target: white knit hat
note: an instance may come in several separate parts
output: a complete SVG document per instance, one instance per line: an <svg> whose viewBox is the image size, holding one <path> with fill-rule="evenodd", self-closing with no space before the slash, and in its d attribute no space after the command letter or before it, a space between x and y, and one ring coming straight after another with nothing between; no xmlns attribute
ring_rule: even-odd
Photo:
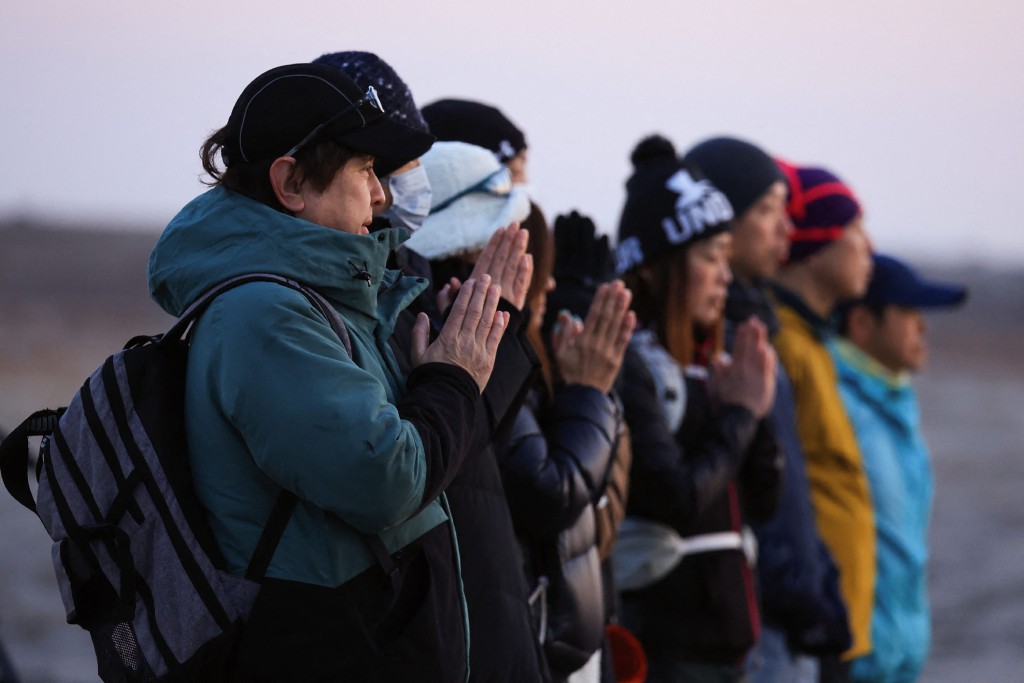
<svg viewBox="0 0 1024 683"><path fill-rule="evenodd" d="M437 260L482 249L496 230L513 222L525 220L531 210L526 191L512 185L508 171L488 149L461 142L437 142L421 159L432 189L432 212L404 245L428 259Z"/></svg>

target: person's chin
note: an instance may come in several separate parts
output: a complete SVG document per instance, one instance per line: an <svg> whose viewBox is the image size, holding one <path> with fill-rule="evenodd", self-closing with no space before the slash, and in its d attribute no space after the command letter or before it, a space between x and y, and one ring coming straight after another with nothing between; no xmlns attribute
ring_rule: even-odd
<svg viewBox="0 0 1024 683"><path fill-rule="evenodd" d="M859 283L852 284L844 294L843 299L852 301L863 297L867 292L870 280L866 280L862 283L858 282Z"/></svg>
<svg viewBox="0 0 1024 683"><path fill-rule="evenodd" d="M782 257L782 258L765 263L761 272L757 274L757 279L762 280L774 278L777 274L786 257Z"/></svg>
<svg viewBox="0 0 1024 683"><path fill-rule="evenodd" d="M724 305L714 304L709 304L700 316L697 322L702 328L709 329L718 323L723 314Z"/></svg>

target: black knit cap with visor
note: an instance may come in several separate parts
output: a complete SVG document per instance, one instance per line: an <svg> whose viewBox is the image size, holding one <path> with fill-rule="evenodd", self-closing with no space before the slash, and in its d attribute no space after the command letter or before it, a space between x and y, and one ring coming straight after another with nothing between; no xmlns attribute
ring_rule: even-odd
<svg viewBox="0 0 1024 683"><path fill-rule="evenodd" d="M733 210L727 198L695 168L679 160L672 142L656 134L641 141L630 156L635 171L626 184L627 195L619 225L616 252L616 268L619 273L625 273L645 263L651 262L672 251L732 229Z"/></svg>
<svg viewBox="0 0 1024 683"><path fill-rule="evenodd" d="M405 125L388 117L365 98L367 92L336 67L309 63L277 67L262 74L249 84L238 98L229 119L222 153L225 165L273 159L283 156L322 126L310 143L322 135L356 151L405 163L419 157L429 149L434 140L433 136Z"/></svg>
<svg viewBox="0 0 1024 683"><path fill-rule="evenodd" d="M387 116L405 125L425 133L430 133L427 124L415 103L411 90L394 69L384 60L374 53L362 51L343 51L320 55L313 63L333 66L338 68L348 76L362 89L372 86L376 89ZM375 169L381 178L400 168L406 162L398 163L383 156L375 159Z"/></svg>

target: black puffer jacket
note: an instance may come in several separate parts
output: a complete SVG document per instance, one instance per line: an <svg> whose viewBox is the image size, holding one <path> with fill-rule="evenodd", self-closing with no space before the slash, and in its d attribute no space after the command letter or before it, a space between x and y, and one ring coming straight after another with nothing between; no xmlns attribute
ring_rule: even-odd
<svg viewBox="0 0 1024 683"><path fill-rule="evenodd" d="M540 623L541 602L534 604L535 628L544 628L545 650L550 669L557 680L580 668L602 645L606 615L601 564L597 546L595 505L603 494L615 454L622 423L621 409L612 398L593 388L579 385L562 386L548 402L540 390L534 390L518 414L500 456L504 484L524 558L525 575L534 590L546 579L550 588L537 600L546 600L546 627Z"/></svg>
<svg viewBox="0 0 1024 683"><path fill-rule="evenodd" d="M674 528L683 537L740 530L747 519L765 518L774 512L781 474L775 441L767 427L741 406L712 404L704 381L686 377L685 417L675 434L671 433L664 417L654 379L634 346L630 345L620 379L620 389L633 444L633 462L628 514L657 521ZM649 587L622 593L622 622L637 634L651 659L737 666L758 638L760 625L754 576L742 549L689 554L666 576Z"/></svg>

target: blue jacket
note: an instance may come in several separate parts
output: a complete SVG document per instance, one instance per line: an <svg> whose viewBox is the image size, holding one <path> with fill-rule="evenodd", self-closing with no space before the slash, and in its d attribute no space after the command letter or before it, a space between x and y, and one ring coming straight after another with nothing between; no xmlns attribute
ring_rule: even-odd
<svg viewBox="0 0 1024 683"><path fill-rule="evenodd" d="M350 356L327 322L301 294L272 283L247 284L218 297L195 325L186 383L186 423L194 483L231 571L243 574L281 487L291 491L300 499L267 572L267 576L329 587L338 586L376 563L360 533L378 534L393 553L445 521L446 515L438 501L430 456L447 450L442 414L402 410L406 387L387 342L399 311L421 292L427 283L385 270L386 256L405 234L394 229L363 236L334 231L282 213L219 187L193 200L169 224L152 253L149 268L150 293L167 312L178 316L198 295L219 281L247 272L272 272L296 279L323 294L345 318L354 352ZM441 404L475 407L478 400L467 374L450 373L433 383Z"/></svg>
<svg viewBox="0 0 1024 683"><path fill-rule="evenodd" d="M927 532L933 494L933 481L929 453L922 436L916 394L905 375L895 376L846 340L838 340L831 347L839 373L841 396L855 430L868 478L875 512L877 540L877 582L871 620L873 652L852 662L851 680L893 683L917 680L925 663L930 643L930 609L926 590Z"/></svg>

